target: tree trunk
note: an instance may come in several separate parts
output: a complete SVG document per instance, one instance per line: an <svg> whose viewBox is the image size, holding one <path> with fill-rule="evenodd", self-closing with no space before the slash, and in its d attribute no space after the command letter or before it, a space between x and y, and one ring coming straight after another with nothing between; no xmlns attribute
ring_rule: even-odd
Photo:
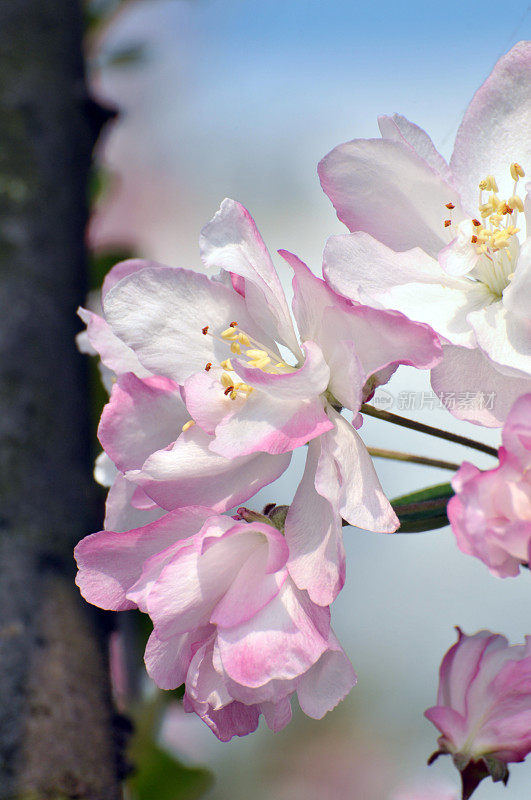
<svg viewBox="0 0 531 800"><path fill-rule="evenodd" d="M87 374L85 365L75 349L76 307L84 299L86 279L84 237L87 214L87 181L91 152L104 115L88 98L84 81L81 8L76 0L0 0L0 410L0 798L116 800L120 797L116 745L100 621L81 600L73 581L74 568L72 548L82 536L94 529L96 507L91 480Z"/></svg>

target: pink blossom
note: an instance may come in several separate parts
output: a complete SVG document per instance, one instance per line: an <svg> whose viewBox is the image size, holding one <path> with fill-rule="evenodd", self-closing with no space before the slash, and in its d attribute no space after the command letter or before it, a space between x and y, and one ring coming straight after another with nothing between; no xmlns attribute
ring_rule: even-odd
<svg viewBox="0 0 531 800"><path fill-rule="evenodd" d="M341 516L351 524L379 531L394 531L399 523L380 486L372 462L355 429L361 422L359 407L401 363L429 369L441 359L438 337L424 324L412 323L399 312L372 309L340 298L297 257L285 251L279 251L294 271L293 311L299 334L299 342L277 273L255 223L242 205L227 199L201 234L201 251L205 267L222 269L216 278L185 270L148 265L123 277L107 292L104 302L106 320L114 333L147 370L182 386L186 408L195 423L193 436L202 437L212 455L233 460L253 456L284 457L295 448L310 442L307 470L286 523L292 575L299 588L307 589L314 601L326 606L334 599L344 582L344 557L341 539ZM164 492L165 468L178 457L167 452L145 463L136 481L158 504L169 507L154 485ZM354 426L338 415L342 407L354 413ZM174 492L168 483L166 495Z"/></svg>
<svg viewBox="0 0 531 800"><path fill-rule="evenodd" d="M463 797L468 799L482 778L490 774L495 781L508 779L507 763L523 761L531 749L531 637L527 637L524 645L509 646L505 637L485 630L468 637L458 629L458 641L446 654L441 664L437 705L427 710L424 715L442 732L438 740L439 749L430 760L430 764L439 754L451 754L455 764L462 774L464 788Z"/></svg>
<svg viewBox="0 0 531 800"><path fill-rule="evenodd" d="M353 669L330 628L330 609L315 604L293 582L287 570L288 548L284 536L272 526L259 522L250 524L214 514L209 508L181 508L142 528L120 533L102 531L87 537L77 546L75 553L79 568L77 583L85 599L105 609L121 610L137 606L151 616L155 626L144 655L148 672L160 688L171 689L185 683L184 709L197 713L223 741L256 729L261 713L272 730L282 729L291 719L290 699L296 691L301 708L310 716L320 718L346 695L356 681Z"/></svg>
<svg viewBox="0 0 531 800"><path fill-rule="evenodd" d="M531 393L519 398L513 406L504 427L502 437L503 445L499 450L499 466L493 470L483 471L465 461L451 482L456 494L448 503L448 516L459 547L464 552L481 559L495 576L504 577L517 575L522 564L527 564L530 559L529 552L531 538Z"/></svg>
<svg viewBox="0 0 531 800"><path fill-rule="evenodd" d="M261 452L229 459L214 452L209 447L213 437L200 428L190 423L190 416L182 399L180 387L169 379L154 376L141 379L129 372L116 379L109 402L103 410L98 435L105 452L119 472L108 494L106 527L115 530L126 530L149 521L131 513L131 506L138 511L151 511L158 515L181 506L207 505L219 513L247 500L261 488L279 477L289 464L291 454L270 455Z"/></svg>
<svg viewBox="0 0 531 800"><path fill-rule="evenodd" d="M513 401L531 386L531 330L528 323L531 300L531 240L522 234L524 200L519 192L520 178L531 169L530 139L526 134L531 116L531 42L520 42L497 63L492 73L472 99L457 134L453 155L448 166L424 131L399 115L379 118L382 139L356 140L336 147L318 166L322 185L351 234L330 237L324 254L324 275L332 288L350 299L380 308L397 309L412 319L429 323L442 337L445 359L432 371L432 382L436 392L494 392L495 404L458 404L450 410L457 416L487 426L501 426ZM525 201L528 219L530 206L528 194Z"/></svg>

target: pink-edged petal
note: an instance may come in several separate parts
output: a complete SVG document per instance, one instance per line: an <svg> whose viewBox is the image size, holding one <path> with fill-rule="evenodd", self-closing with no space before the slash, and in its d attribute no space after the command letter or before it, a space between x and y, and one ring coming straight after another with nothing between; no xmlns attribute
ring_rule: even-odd
<svg viewBox="0 0 531 800"><path fill-rule="evenodd" d="M503 430L502 437L503 443L505 447L511 454L517 458L524 469L530 466L531 456L531 392L518 398L512 407Z"/></svg>
<svg viewBox="0 0 531 800"><path fill-rule="evenodd" d="M216 711L209 706L194 707L193 704L187 705L185 696L184 706L186 711L194 711L208 726L220 741L227 742L235 736L243 737L255 731L258 727L260 714L260 705L247 705L234 701Z"/></svg>
<svg viewBox="0 0 531 800"><path fill-rule="evenodd" d="M421 369L430 369L440 362L442 355L442 349L436 333L424 323L414 323L400 312L371 308L370 306L356 305L347 310L332 308L326 309L323 315L323 326L336 341L351 342L355 345L366 381L374 374L390 367L405 364ZM341 370L341 364L336 364L336 369ZM356 411L358 406L350 410ZM334 346L331 341L329 347Z"/></svg>
<svg viewBox="0 0 531 800"><path fill-rule="evenodd" d="M314 342L305 342L303 346L306 358L301 368L289 373L277 374L267 373L255 367L246 367L237 358L232 361L234 369L243 381L255 388L246 401L216 427L215 438L211 445L213 451L229 458L245 455L261 451L272 454L284 453L302 445L330 429L331 425L324 409L324 402L320 394L327 388L330 372L319 347Z"/></svg>
<svg viewBox="0 0 531 800"><path fill-rule="evenodd" d="M382 489L371 458L364 443L352 425L333 409L328 410L335 427L322 440L322 451L316 475L316 489L322 495L331 498L335 496L338 510L343 519L355 526L372 531L385 532L392 532L398 528L398 520Z"/></svg>
<svg viewBox="0 0 531 800"><path fill-rule="evenodd" d="M105 296L122 278L146 268L157 267L164 267L167 266L150 260L135 258L121 261L114 265L109 271L104 278L101 290L102 301Z"/></svg>
<svg viewBox="0 0 531 800"><path fill-rule="evenodd" d="M260 709L263 714L264 718L269 729L274 732L282 730L291 721L292 715L290 697L286 697L276 702L261 702Z"/></svg>
<svg viewBox="0 0 531 800"><path fill-rule="evenodd" d="M443 347L443 361L431 371L431 386L447 408L455 417L488 427L500 427L506 418L514 401L521 395L530 390L531 381L524 377L520 378L502 373L497 367L479 348L471 349L448 345Z"/></svg>
<svg viewBox="0 0 531 800"><path fill-rule="evenodd" d="M100 316L90 311L80 307L77 313L82 320L87 326L87 336L91 345L99 355L103 364L118 375L127 372L132 372L139 377L146 377L152 374L148 369L141 364L136 355L121 339L116 336L107 322Z"/></svg>
<svg viewBox="0 0 531 800"><path fill-rule="evenodd" d="M161 689L170 690L181 686L185 681L189 665L193 656L195 640L199 636L186 633L168 640L161 640L157 638L156 631L152 631L147 643L144 658L148 674Z"/></svg>
<svg viewBox="0 0 531 800"><path fill-rule="evenodd" d="M323 280L312 273L306 264L295 255L285 250L278 250L279 253L292 269L294 274L292 283L294 295L292 305L300 336L302 340L311 340L319 342L319 338L322 333L322 315L326 307L344 304L343 298L337 296Z"/></svg>
<svg viewBox="0 0 531 800"><path fill-rule="evenodd" d="M342 537L342 523L337 507L327 498L316 492L315 481L316 473L321 453L321 440L314 440L309 443L305 470L290 507L285 523L285 532L290 554L288 565L289 572L298 587L307 591L313 602L323 606L329 606L337 596L345 582L345 555Z"/></svg>
<svg viewBox="0 0 531 800"><path fill-rule="evenodd" d="M421 158L434 170L446 180L451 183L449 165L436 149L431 139L425 131L399 114L391 116L381 115L378 119L378 124L382 138L399 142L410 146L414 151Z"/></svg>
<svg viewBox="0 0 531 800"><path fill-rule="evenodd" d="M199 647L194 654L190 663L186 683L186 697L194 703L197 712L201 706L217 711L230 704L233 699L229 693L221 675L214 668L212 658L213 645L214 641L212 636Z"/></svg>
<svg viewBox="0 0 531 800"><path fill-rule="evenodd" d="M417 248L399 254L367 234L360 232L354 234L329 237L325 247L323 269L326 281L335 291L354 301L373 306L400 311L412 320L430 325L439 335L456 344L472 347L476 341L466 317L469 312L482 307L491 300L491 293L485 285L462 278L458 278L445 274L436 260Z"/></svg>
<svg viewBox="0 0 531 800"><path fill-rule="evenodd" d="M179 510L141 528L119 533L108 531L102 531L85 537L75 548L74 554L78 564L78 573L76 582L86 600L102 608L113 610L121 610L134 607L133 603L126 598L127 591L141 575L144 563L152 555L163 550L176 541L196 533L204 521L212 513L210 509L200 508L187 508Z"/></svg>
<svg viewBox="0 0 531 800"><path fill-rule="evenodd" d="M274 343L266 336L249 315L245 300L231 288L202 274L183 269L163 268L146 268L122 279L105 297L104 306L107 320L118 337L133 349L144 366L181 384L193 373L203 370L207 362L219 363L230 356L230 349L226 342L216 337L234 321L250 335L262 341L265 346L275 348ZM205 336L201 331L209 325L209 331Z"/></svg>
<svg viewBox="0 0 531 800"><path fill-rule="evenodd" d="M468 320L475 334L479 346L491 360L501 365L526 373L531 377L531 327L528 320L524 320L519 316L513 314L504 306L503 302L498 301L481 310L469 313Z"/></svg>
<svg viewBox="0 0 531 800"><path fill-rule="evenodd" d="M281 571L270 574L266 574L267 550L264 546L251 554L241 568L233 582L214 609L209 620L220 628L227 628L239 625L250 620L277 595L287 577L287 571ZM288 555L286 546L285 556L286 560Z"/></svg>
<svg viewBox="0 0 531 800"><path fill-rule="evenodd" d="M200 238L201 257L208 268L221 268L244 279L245 283L245 296L249 312L255 321L275 339L283 342L298 357L300 352L283 290L269 253L251 215L240 203L227 198L222 203L219 210L211 221L203 228Z"/></svg>
<svg viewBox="0 0 531 800"><path fill-rule="evenodd" d="M477 206L478 184L488 174L494 174L500 190L500 198L512 195L512 182L509 172L510 162L518 162L528 174L531 169L531 141L528 135L530 106L529 86L531 82L531 42L524 41L517 44L497 62L491 74L475 94L466 112L456 137L454 150L450 163L454 182L458 188L465 206L472 214Z"/></svg>
<svg viewBox="0 0 531 800"><path fill-rule="evenodd" d="M217 426L226 416L237 414L246 402L246 395L238 394L233 400L229 393L225 394L226 387L220 381L221 374L219 370L197 372L186 380L183 387L183 397L189 414L200 427L209 434L214 434ZM238 376L233 373L225 373L232 374L234 383L240 382Z"/></svg>
<svg viewBox="0 0 531 800"><path fill-rule="evenodd" d="M219 630L217 639L220 657L225 671L233 681L247 687L261 687L271 681L296 679L313 665L327 648L327 639L323 638L323 629L329 625L329 610L312 605L302 592L298 592L290 581L286 581L277 596L250 621L239 626Z"/></svg>
<svg viewBox="0 0 531 800"><path fill-rule="evenodd" d="M234 521L226 517L212 517L197 538L183 545L164 568L150 592L148 599L148 610L156 628L158 637L162 639L170 638L176 634L191 631L197 626L207 624L215 607L235 579L244 562L260 545L257 534L247 530L236 535L223 536L234 528ZM202 539L206 536L219 539L205 551L201 552Z"/></svg>
<svg viewBox="0 0 531 800"><path fill-rule="evenodd" d="M443 706L435 706L428 709L424 712L424 716L436 726L442 734L447 734L457 741L465 741L467 730L466 719L458 712L451 708Z"/></svg>
<svg viewBox="0 0 531 800"><path fill-rule="evenodd" d="M322 187L333 203L339 219L352 231L365 231L399 252L417 246L434 256L450 239L443 224L448 212L444 205L452 201L458 212L459 201L456 191L408 145L398 141L371 139L350 141L337 147L320 162L318 169Z"/></svg>
<svg viewBox="0 0 531 800"><path fill-rule="evenodd" d="M458 628L458 641L447 653L440 666L440 681L437 701L439 705L447 705L465 716L468 712L468 693L480 670L482 661L489 652L500 650L507 646L507 641L504 637L486 630L481 631L473 636L466 636Z"/></svg>
<svg viewBox="0 0 531 800"><path fill-rule="evenodd" d="M154 376L149 378L140 379L130 372L119 378L112 390L110 401L103 410L98 430L98 434L101 444L120 470L139 469L150 454L174 442L181 430L183 424L190 418L181 398L179 386L168 379Z"/></svg>
<svg viewBox="0 0 531 800"><path fill-rule="evenodd" d="M291 452L275 455L256 453L229 459L214 452L209 448L213 439L196 425L181 434L171 449L158 451L148 458L140 471L128 474L131 480L141 487L161 507L169 510L189 504L199 505L208 503L215 512L223 512L247 500L261 488L277 479L289 467Z"/></svg>
<svg viewBox="0 0 531 800"><path fill-rule="evenodd" d="M350 661L331 631L328 650L322 655L317 663L302 677L297 686L297 693L300 706L303 712L314 719L320 719L346 697L357 682L357 677Z"/></svg>
<svg viewBox="0 0 531 800"><path fill-rule="evenodd" d="M304 262L288 251L280 250L280 254L294 270L293 287L294 291L293 308L294 314L302 340L315 340L319 345L330 369L329 390L343 407L358 408L362 401L363 389L365 382L365 376L355 342L342 340L324 318L325 312L330 308L347 309L350 304L330 289L324 281L313 274Z"/></svg>
<svg viewBox="0 0 531 800"><path fill-rule="evenodd" d="M139 509L131 503L138 488L136 484L126 479L120 472L116 477L107 495L104 529L109 531L122 532L141 527L155 521L165 514L166 510L158 506L147 509Z"/></svg>

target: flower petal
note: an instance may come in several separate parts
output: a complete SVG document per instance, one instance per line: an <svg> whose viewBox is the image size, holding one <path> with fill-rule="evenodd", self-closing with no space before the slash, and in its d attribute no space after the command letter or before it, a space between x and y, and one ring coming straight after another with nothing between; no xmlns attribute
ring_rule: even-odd
<svg viewBox="0 0 531 800"><path fill-rule="evenodd" d="M343 545L341 517L335 504L326 497L316 491L315 480L322 444L320 439L309 442L305 470L290 507L285 523L285 534L290 554L288 569L296 585L301 589L307 590L311 599L319 605L326 606L331 604L343 586L345 579L345 554Z"/></svg>
<svg viewBox="0 0 531 800"><path fill-rule="evenodd" d="M80 307L77 312L79 316L87 326L87 338L94 349L99 355L103 364L115 373L120 374L130 371L139 377L146 377L152 374L149 370L142 365L133 351L121 339L116 336L109 325L103 318L88 310Z"/></svg>
<svg viewBox="0 0 531 800"><path fill-rule="evenodd" d="M478 200L478 183L489 174L495 175L502 198L512 195L509 167L512 162L518 162L529 175L531 168L531 141L528 135L530 106L529 86L531 82L531 42L522 41L517 44L497 62L491 74L475 94L466 112L456 137L454 150L450 163L454 181L461 195L464 206L474 216Z"/></svg>
<svg viewBox="0 0 531 800"><path fill-rule="evenodd" d="M403 253L395 252L367 234L361 233L330 237L325 247L323 271L327 282L337 292L354 301L373 306L400 311L410 319L430 325L438 334L453 343L471 347L475 345L475 338L467 319L467 314L491 301L492 296L487 287L467 279L451 277L442 270L437 261L416 248Z"/></svg>
<svg viewBox="0 0 531 800"><path fill-rule="evenodd" d="M320 658L318 662L302 677L297 686L297 694L302 711L310 717L316 719L321 719L326 713L334 708L340 701L344 699L357 682L357 677L350 661L337 641L332 631L329 638L329 648Z"/></svg>
<svg viewBox="0 0 531 800"><path fill-rule="evenodd" d="M471 349L448 345L443 347L444 359L431 373L432 387L448 409L455 417L488 427L498 427L502 425L516 399L530 389L531 384L529 379L504 374L479 348Z"/></svg>
<svg viewBox="0 0 531 800"><path fill-rule="evenodd" d="M450 182L451 173L448 164L436 149L431 139L425 131L399 114L391 116L385 115L378 117L378 125L383 139L401 142L410 146L418 156L424 160L428 165L445 179Z"/></svg>
<svg viewBox="0 0 531 800"><path fill-rule="evenodd" d="M298 358L300 353L284 292L268 251L251 215L240 203L227 198L222 203L219 210L211 221L203 228L200 238L201 257L208 268L222 268L233 274L241 276L245 281L245 296L249 312L259 325L275 339L282 341Z"/></svg>
<svg viewBox="0 0 531 800"><path fill-rule="evenodd" d="M281 680L286 681L298 677L317 661L327 647L327 641L323 636L322 628L329 626L329 610L312 605L293 585L291 581L286 581L277 596L249 621L241 625L219 630L217 639L223 668L232 680L244 686L258 688L272 681ZM316 614L324 619L317 621L313 618Z"/></svg>
<svg viewBox="0 0 531 800"><path fill-rule="evenodd" d="M450 237L443 224L447 213L446 204L452 202L458 212L459 200L456 191L421 158L410 146L398 141L371 139L350 141L337 147L320 162L318 169L322 187L333 203L339 218L352 231L365 231L395 250L402 251L417 246L433 256L449 242ZM456 221L460 221L459 215L455 213Z"/></svg>
<svg viewBox="0 0 531 800"><path fill-rule="evenodd" d="M128 477L143 489L158 505L169 510L189 504L200 505L206 503L217 513L225 511L247 500L261 488L277 479L288 467L292 452L275 455L256 453L229 459L214 452L209 448L213 439L196 425L179 436L172 449L156 451L146 461L141 470L128 473Z"/></svg>
<svg viewBox="0 0 531 800"><path fill-rule="evenodd" d="M268 347L275 348L274 344L256 324L247 311L245 299L231 288L202 274L186 270L170 268L146 268L122 279L104 298L105 317L118 337L135 351L143 365L157 374L166 376L181 384L193 373L203 370L207 362L219 363L231 355L229 347L224 340L202 333L204 327L209 325L209 333L220 334L233 321L237 321L241 328Z"/></svg>
<svg viewBox="0 0 531 800"><path fill-rule="evenodd" d="M103 410L98 430L100 442L119 470L139 469L150 454L174 442L181 430L183 424L190 418L182 400L178 385L166 378L154 377L140 379L130 372L119 377L113 388L110 400Z"/></svg>
<svg viewBox="0 0 531 800"><path fill-rule="evenodd" d="M79 569L76 582L86 600L102 608L114 610L121 610L134 607L134 603L126 599L127 590L140 578L144 563L149 557L163 550L173 543L195 533L212 512L208 509L196 507L179 510L143 527L120 533L103 531L85 537L76 547L74 553Z"/></svg>
<svg viewBox="0 0 531 800"><path fill-rule="evenodd" d="M523 319L509 311L502 302L498 300L485 308L468 314L468 320L475 333L478 344L490 359L498 364L528 373L531 379L531 327L528 319Z"/></svg>
<svg viewBox="0 0 531 800"><path fill-rule="evenodd" d="M215 438L211 445L213 451L229 458L245 455L261 451L272 454L287 452L301 446L330 429L331 424L324 410L324 402L320 394L327 388L330 372L319 347L315 343L307 341L302 345L307 356L302 367L292 372L280 374L267 373L258 368L248 367L235 358L232 362L234 370L245 382L255 388L244 403L240 405L216 427Z"/></svg>

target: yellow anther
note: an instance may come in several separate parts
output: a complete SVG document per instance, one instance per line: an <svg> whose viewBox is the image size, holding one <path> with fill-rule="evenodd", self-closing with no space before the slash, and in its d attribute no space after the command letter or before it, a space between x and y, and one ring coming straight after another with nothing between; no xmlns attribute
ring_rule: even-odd
<svg viewBox="0 0 531 800"><path fill-rule="evenodd" d="M267 352L265 350L257 349L249 349L251 350L247 350L245 354L248 358L255 359L260 359L266 357L267 357Z"/></svg>
<svg viewBox="0 0 531 800"><path fill-rule="evenodd" d="M279 362L275 364L275 368L278 369L283 369L287 368L287 366L284 361L279 361Z"/></svg>
<svg viewBox="0 0 531 800"><path fill-rule="evenodd" d="M241 391L248 395L253 392L253 387L247 384L243 383L242 382L239 386L240 391Z"/></svg>
<svg viewBox="0 0 531 800"><path fill-rule="evenodd" d="M226 388L233 385L233 381L231 377L226 373L223 373L220 378L221 384Z"/></svg>
<svg viewBox="0 0 531 800"><path fill-rule="evenodd" d="M255 359L249 362L249 366L256 367L260 369L262 369L266 366L271 362L271 360L267 355L264 357L259 359Z"/></svg>
<svg viewBox="0 0 531 800"><path fill-rule="evenodd" d="M509 225L506 229L508 235L512 236L519 232L521 230L520 229L513 225Z"/></svg>
<svg viewBox="0 0 531 800"><path fill-rule="evenodd" d="M229 394L231 400L235 400L238 395L237 396L237 392L236 387L234 390L230 392L230 396Z"/></svg>
<svg viewBox="0 0 531 800"><path fill-rule="evenodd" d="M182 427L182 432L185 432L193 426L195 425L195 421L191 419L185 423Z"/></svg>
<svg viewBox="0 0 531 800"><path fill-rule="evenodd" d="M492 247L495 249L501 249L509 246L509 242L510 236L507 231L496 231L492 238Z"/></svg>
<svg viewBox="0 0 531 800"><path fill-rule="evenodd" d="M514 195L507 200L507 204L512 210L516 209L521 212L524 210L524 205L522 200L518 195Z"/></svg>
<svg viewBox="0 0 531 800"><path fill-rule="evenodd" d="M245 346L249 346L250 344L250 340L246 333L240 332L239 331L238 337L238 341L241 345Z"/></svg>
<svg viewBox="0 0 531 800"><path fill-rule="evenodd" d="M513 180L518 181L519 177L524 177L525 173L522 167L518 163L514 162L510 165L510 170L511 176Z"/></svg>
<svg viewBox="0 0 531 800"><path fill-rule="evenodd" d="M233 342L230 347L231 352L235 354L241 354L241 348L238 342Z"/></svg>
<svg viewBox="0 0 531 800"><path fill-rule="evenodd" d="M227 360L221 361L221 367L226 370L232 370L233 368L230 359L225 359Z"/></svg>
<svg viewBox="0 0 531 800"><path fill-rule="evenodd" d="M494 175L487 175L486 178L479 182L479 186L480 190L489 190L494 192L498 192L498 188Z"/></svg>
<svg viewBox="0 0 531 800"><path fill-rule="evenodd" d="M226 340L233 341L237 339L238 338L238 334L234 331L234 328L230 327L226 329L221 333L221 338L225 339Z"/></svg>

